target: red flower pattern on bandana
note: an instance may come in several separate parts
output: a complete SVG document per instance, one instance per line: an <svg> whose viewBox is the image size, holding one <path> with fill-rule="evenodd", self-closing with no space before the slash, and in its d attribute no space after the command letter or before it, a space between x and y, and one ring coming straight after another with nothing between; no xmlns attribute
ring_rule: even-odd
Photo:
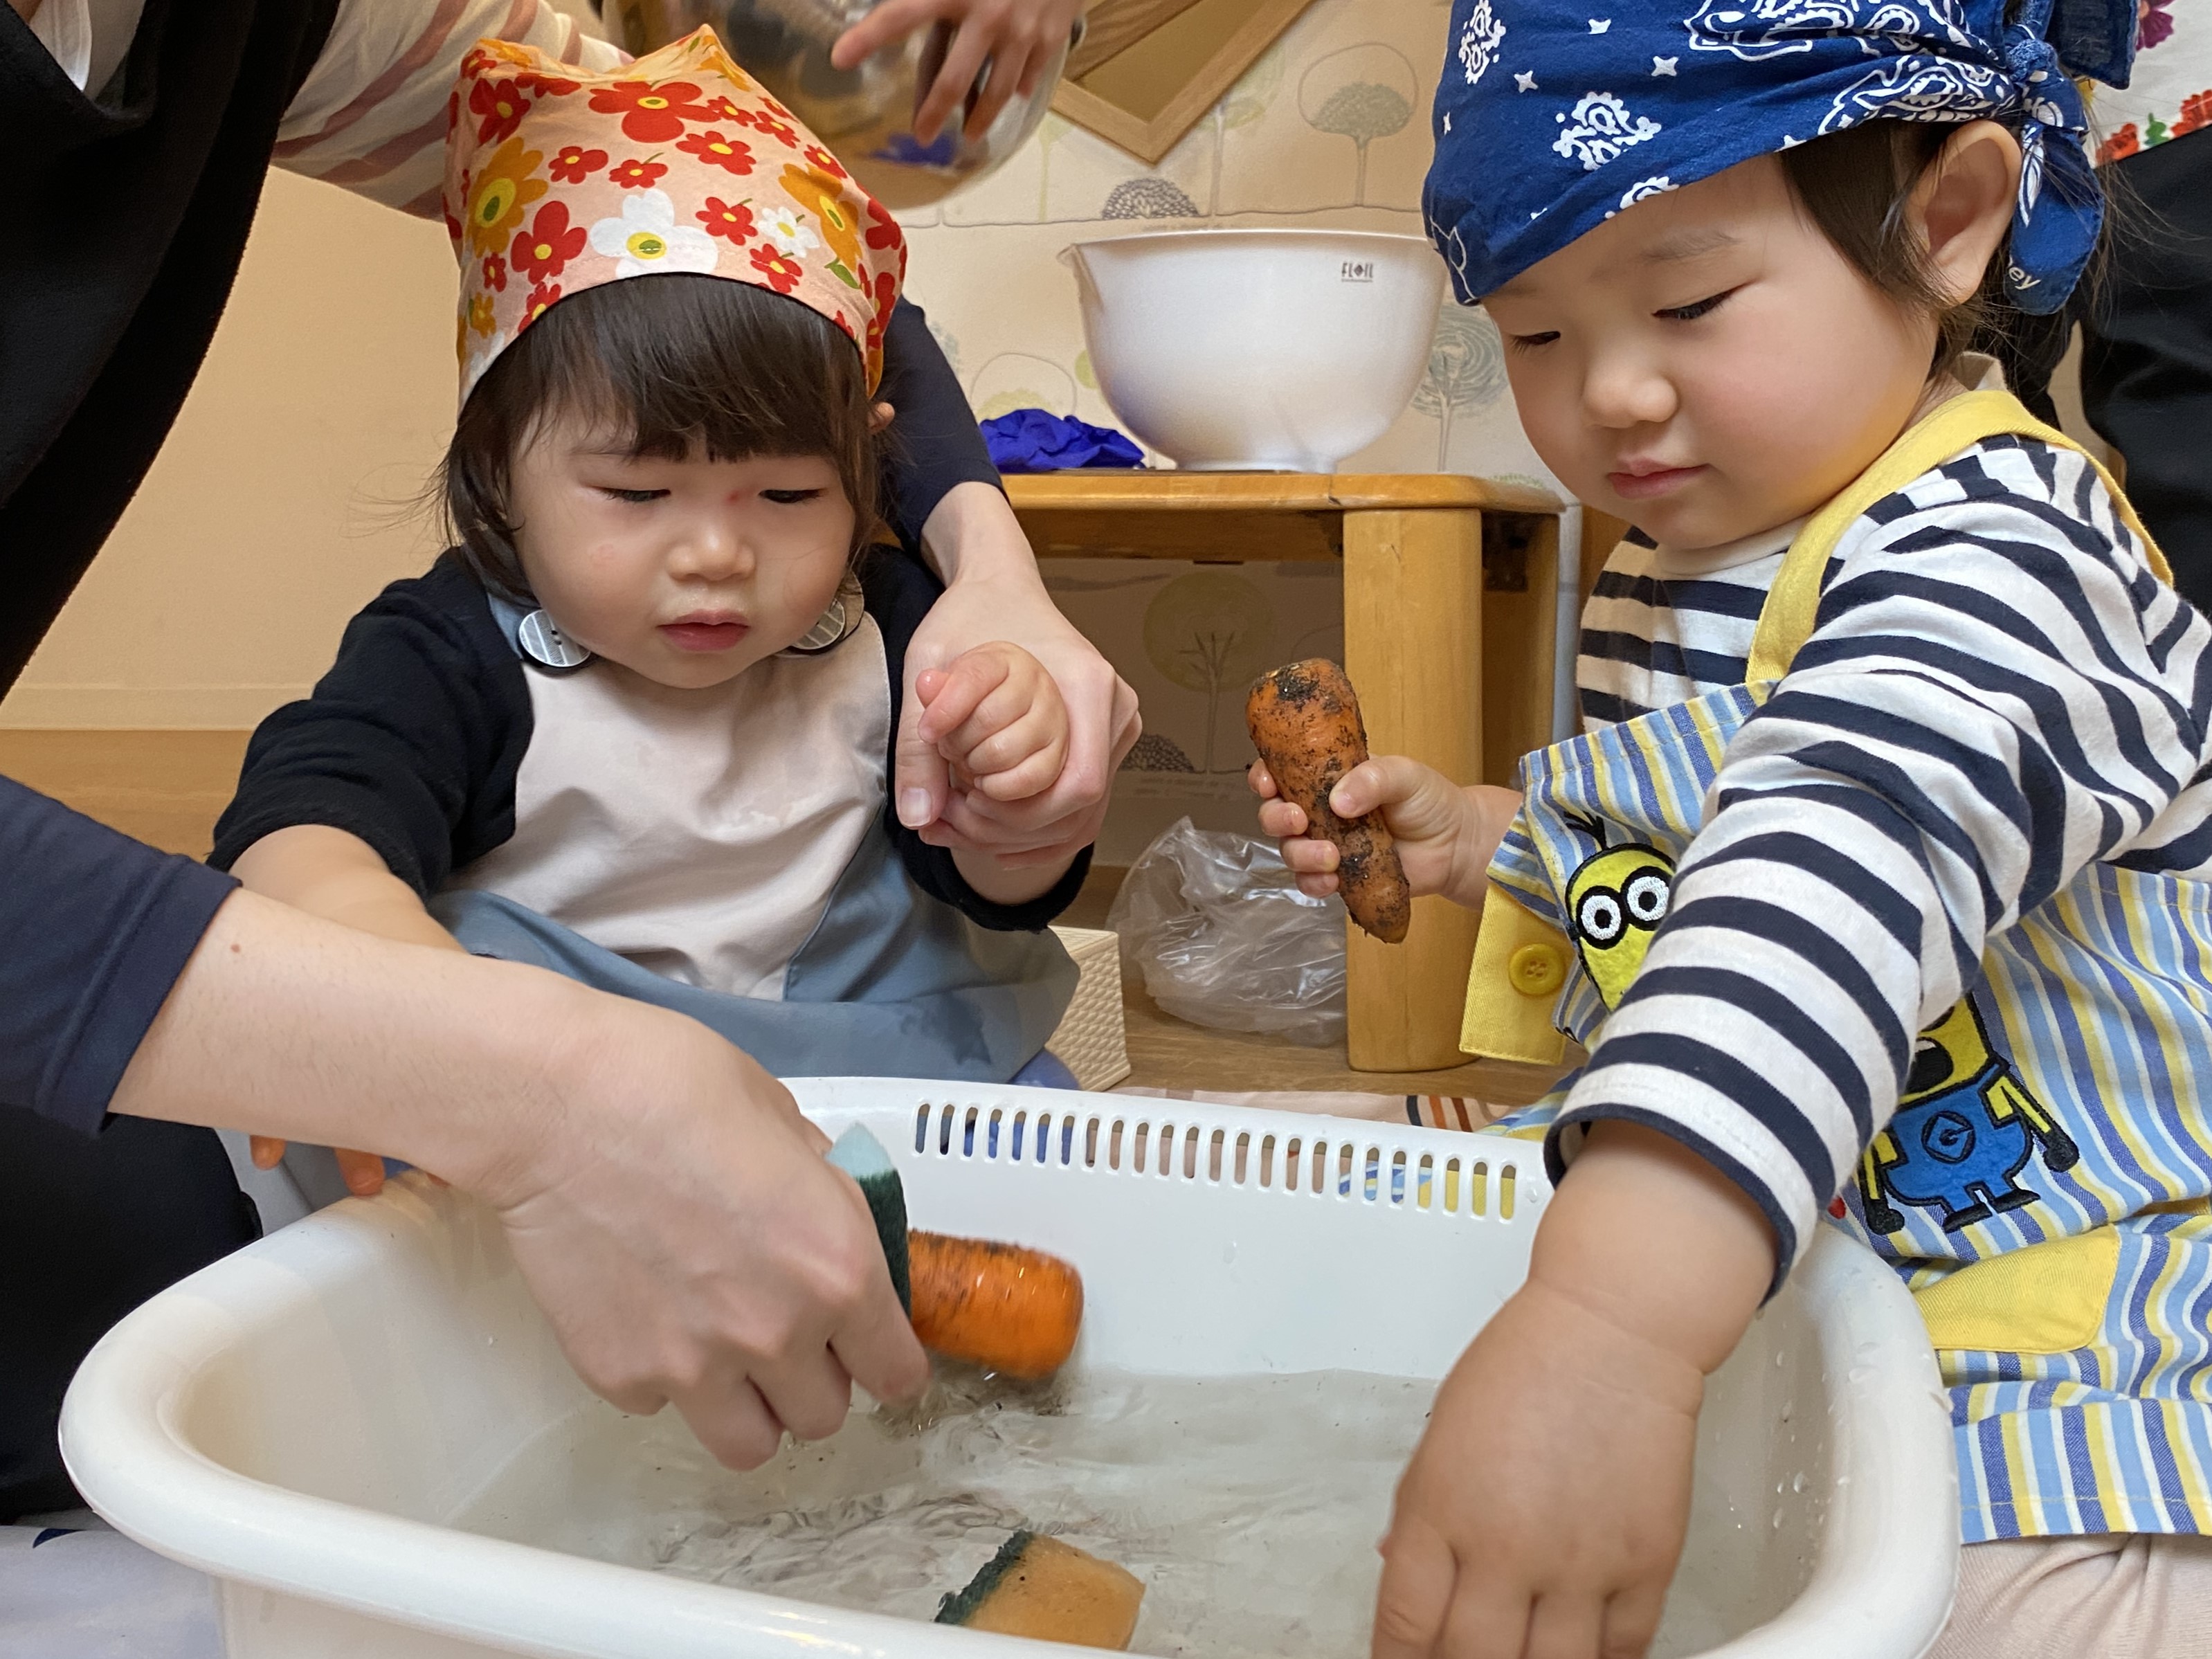
<svg viewBox="0 0 2212 1659"><path fill-rule="evenodd" d="M712 120L712 112L696 100L701 88L694 82L674 81L659 83L634 79L593 89L590 106L594 112L621 114L623 136L641 143L665 143L682 135L686 120Z"/></svg>
<svg viewBox="0 0 2212 1659"><path fill-rule="evenodd" d="M555 180L568 184L579 184L607 164L608 154L605 149L582 148L575 144L563 147L549 165L549 171Z"/></svg>
<svg viewBox="0 0 2212 1659"><path fill-rule="evenodd" d="M561 286L541 284L532 290L526 301L524 312L517 329L518 334L562 296Z"/></svg>
<svg viewBox="0 0 2212 1659"><path fill-rule="evenodd" d="M709 131L688 136L676 146L679 150L740 177L753 172L752 153L750 147L716 131Z"/></svg>
<svg viewBox="0 0 2212 1659"><path fill-rule="evenodd" d="M704 29L606 76L595 75L526 46L486 40L465 54L465 72L451 103L443 210L462 264L457 333L464 398L501 352L550 307L588 288L660 273L703 275L751 284L808 306L855 343L872 387L880 377L884 334L905 271L905 243L896 221L859 185L836 156L728 57L710 29Z"/></svg>
<svg viewBox="0 0 2212 1659"><path fill-rule="evenodd" d="M741 246L755 234L755 221L750 207L742 203L732 204L714 197L708 197L704 208L695 216L711 235L727 240L735 246Z"/></svg>
<svg viewBox="0 0 2212 1659"><path fill-rule="evenodd" d="M750 258L752 266L777 294L790 295L804 273L804 267L771 246L759 246L753 250Z"/></svg>
<svg viewBox="0 0 2212 1659"><path fill-rule="evenodd" d="M478 144L497 144L514 134L532 102L520 81L513 78L488 78L477 82L471 92L468 105L470 113L479 118L476 135Z"/></svg>
<svg viewBox="0 0 2212 1659"><path fill-rule="evenodd" d="M569 225L569 210L564 202L556 200L540 208L531 227L517 234L509 251L513 269L532 282L541 284L562 272L568 262L582 252L589 235L585 227Z"/></svg>
<svg viewBox="0 0 2212 1659"><path fill-rule="evenodd" d="M619 163L612 170L609 177L615 185L626 189L647 188L653 185L669 171L666 166L655 161L634 158Z"/></svg>
<svg viewBox="0 0 2212 1659"><path fill-rule="evenodd" d="M764 137L793 149L799 148L798 131L787 122L763 111L741 112L735 118L738 124L750 127Z"/></svg>

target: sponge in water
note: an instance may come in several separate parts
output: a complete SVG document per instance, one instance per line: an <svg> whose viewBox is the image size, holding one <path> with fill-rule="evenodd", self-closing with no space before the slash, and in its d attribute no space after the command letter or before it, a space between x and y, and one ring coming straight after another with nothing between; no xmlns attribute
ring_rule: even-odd
<svg viewBox="0 0 2212 1659"><path fill-rule="evenodd" d="M935 1623L1115 1650L1125 1650L1134 1630L1144 1591L1144 1583L1126 1570L1059 1540L1018 1530L963 1590L943 1597Z"/></svg>

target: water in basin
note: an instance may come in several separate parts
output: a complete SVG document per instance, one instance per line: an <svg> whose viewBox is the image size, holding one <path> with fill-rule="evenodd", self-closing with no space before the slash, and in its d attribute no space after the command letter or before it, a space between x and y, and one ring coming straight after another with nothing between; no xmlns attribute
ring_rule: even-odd
<svg viewBox="0 0 2212 1659"><path fill-rule="evenodd" d="M763 1469L740 1475L716 1466L672 1412L636 1419L594 1403L529 1445L453 1524L505 1539L801 1601L930 1620L942 1595L963 1586L1018 1526L1050 1534L1129 1568L1147 1587L1133 1651L1218 1659L1358 1659L1366 1654L1391 1492L1424 1425L1434 1382L1346 1372L1166 1379L1093 1370L1038 1390L962 1374L941 1375L919 1408L857 1413L832 1440L786 1449ZM1692 1568L1676 1584L1658 1654L1695 1652L1722 1638L1697 1593Z"/></svg>

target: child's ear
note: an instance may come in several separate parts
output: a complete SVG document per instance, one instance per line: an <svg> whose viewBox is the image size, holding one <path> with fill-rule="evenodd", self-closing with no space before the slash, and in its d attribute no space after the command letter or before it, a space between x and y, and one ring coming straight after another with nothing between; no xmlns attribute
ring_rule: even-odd
<svg viewBox="0 0 2212 1659"><path fill-rule="evenodd" d="M870 420L870 430L872 434L879 433L886 428L895 417L895 407L887 402L878 402L872 406Z"/></svg>
<svg viewBox="0 0 2212 1659"><path fill-rule="evenodd" d="M1922 238L1930 272L1949 305L1963 304L1975 295L2012 222L2022 164L2021 148L2014 134L1997 122L1977 119L1954 133L1915 188L1907 210L1911 226Z"/></svg>

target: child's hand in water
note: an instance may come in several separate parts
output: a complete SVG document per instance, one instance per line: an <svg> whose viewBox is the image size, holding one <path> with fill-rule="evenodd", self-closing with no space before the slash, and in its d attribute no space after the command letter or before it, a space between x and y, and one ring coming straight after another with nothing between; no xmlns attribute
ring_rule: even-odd
<svg viewBox="0 0 2212 1659"><path fill-rule="evenodd" d="M1055 683L1036 658L1018 646L999 641L966 651L944 670L926 670L915 678L915 694L926 707L918 728L921 740L932 744L953 769L955 786L1001 802L1024 799L1048 789L1059 778L1068 752L1068 714Z"/></svg>
<svg viewBox="0 0 2212 1659"><path fill-rule="evenodd" d="M1469 908L1480 908L1487 866L1519 808L1522 797L1514 791L1487 786L1458 786L1437 770L1402 757L1374 757L1346 774L1331 793L1330 806L1348 820L1380 809L1394 839L1413 895L1441 894ZM1298 805L1279 798L1278 787L1264 761L1254 761L1247 777L1262 800L1258 817L1264 833L1279 839L1285 860L1309 896L1324 897L1338 890L1338 849L1328 841L1307 836L1307 816Z"/></svg>
<svg viewBox="0 0 2212 1659"><path fill-rule="evenodd" d="M1652 1130L1610 1121L1597 1125L1540 1223L1529 1279L1475 1339L1440 1389L1428 1427L1396 1492L1371 1647L1378 1659L1638 1659L1655 1632L1686 1531L1697 1422L1705 1376L1733 1349L1773 1273L1772 1232L1751 1201L1699 1158Z"/></svg>
<svg viewBox="0 0 2212 1659"><path fill-rule="evenodd" d="M1054 52L1066 41L1085 0L885 0L841 37L833 48L832 64L849 70L872 53L927 24L942 21L957 26L942 67L915 112L912 130L921 143L932 143L969 89L988 58L991 75L963 125L966 137L979 138L1016 92L1026 98L1034 89Z"/></svg>

